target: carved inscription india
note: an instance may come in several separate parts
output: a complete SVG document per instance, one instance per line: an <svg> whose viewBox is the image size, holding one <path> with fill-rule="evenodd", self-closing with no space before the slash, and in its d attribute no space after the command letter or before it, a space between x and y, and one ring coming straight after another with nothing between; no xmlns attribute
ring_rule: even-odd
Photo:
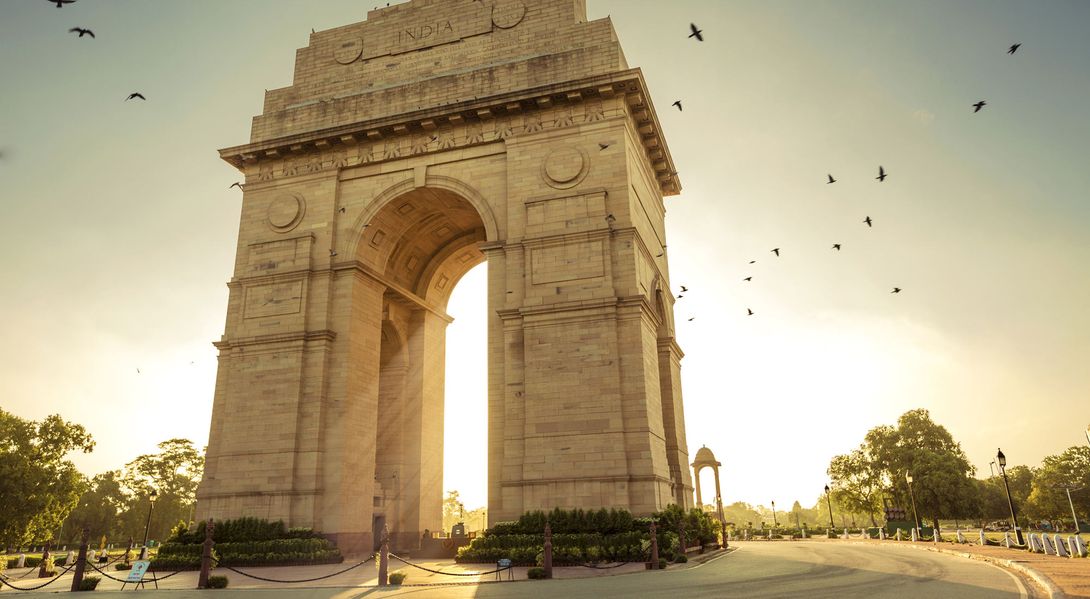
<svg viewBox="0 0 1090 599"><path fill-rule="evenodd" d="M426 24L399 30L397 34L396 44L410 43L414 42L427 41L434 36L453 32L454 28L449 20L431 24Z"/></svg>

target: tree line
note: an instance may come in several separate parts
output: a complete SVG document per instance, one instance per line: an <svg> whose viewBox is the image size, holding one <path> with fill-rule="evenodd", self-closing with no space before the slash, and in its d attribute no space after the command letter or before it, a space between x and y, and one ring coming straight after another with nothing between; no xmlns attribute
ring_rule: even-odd
<svg viewBox="0 0 1090 599"><path fill-rule="evenodd" d="M156 495L148 531L149 539L165 539L180 522L188 524L192 518L197 488L204 466L203 452L186 439L170 439L158 444L158 452L138 456L120 469L88 477L79 472L68 455L93 452L95 442L83 426L53 414L40 421L26 420L0 409L0 507L0 546L12 548L40 545L47 541L66 544L76 543L85 526L96 541L104 535L111 543L120 544L132 538L138 543L143 540L153 489Z"/></svg>
<svg viewBox="0 0 1090 599"><path fill-rule="evenodd" d="M975 521L981 524L1010 519L1010 509L998 463L991 467L987 478L978 478L965 453L946 428L932 420L927 410L917 409L902 414L895 425L883 425L870 429L857 449L832 458L827 472L830 478L831 498L846 512L863 516L871 526L877 526L887 505L908 510L911 519L912 494L921 521L930 520L937 526L939 519ZM1081 524L1090 520L1090 446L1072 446L1058 454L1045 457L1040 466L1034 468L1022 465L1006 468L1011 497L1018 511L1019 525L1025 528L1046 521L1055 529L1072 527L1072 504ZM911 492L905 474L912 476ZM1067 489L1071 489L1070 504Z"/></svg>

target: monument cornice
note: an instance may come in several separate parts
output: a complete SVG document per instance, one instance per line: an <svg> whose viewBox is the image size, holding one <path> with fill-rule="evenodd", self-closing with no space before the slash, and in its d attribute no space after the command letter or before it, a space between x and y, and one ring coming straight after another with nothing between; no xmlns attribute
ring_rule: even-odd
<svg viewBox="0 0 1090 599"><path fill-rule="evenodd" d="M335 331L325 329L312 331L302 331L287 333L277 333L250 337L230 338L225 337L219 341L212 343L217 349L224 350L257 345L278 344L297 342L302 341L306 342L320 340L333 341L337 335Z"/></svg>
<svg viewBox="0 0 1090 599"><path fill-rule="evenodd" d="M662 195L675 195L680 192L681 185L641 70L635 68L602 75L546 85L409 112L400 115L363 121L221 149L220 157L242 171L246 165L264 165L256 180L267 181L278 177L268 165L274 161L288 161L280 176L296 176L332 168L342 168L500 141L523 134L531 134L547 129L557 129L620 115L608 114L600 100L619 97L624 98L624 116L632 119L635 133L643 147L647 162L659 184ZM557 112L556 118L517 124L510 123L511 117L550 112ZM365 155L349 156L348 149L382 141L386 146L381 153L372 150ZM596 109L584 112L578 124L573 113L564 109L588 103ZM451 126L466 127L466 134L458 137L438 135ZM487 132L481 125L494 120L507 124ZM390 146L390 141L411 138L411 143ZM316 161L315 154L324 155Z"/></svg>

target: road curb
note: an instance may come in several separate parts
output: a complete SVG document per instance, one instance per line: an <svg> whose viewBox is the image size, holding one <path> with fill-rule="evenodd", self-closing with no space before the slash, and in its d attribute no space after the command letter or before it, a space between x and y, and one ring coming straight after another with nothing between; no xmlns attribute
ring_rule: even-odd
<svg viewBox="0 0 1090 599"><path fill-rule="evenodd" d="M892 546L903 547L909 547L915 549L947 554L980 561L1017 571L1029 577L1046 590L1050 599L1066 599L1067 595L1050 578L1034 569L1013 560L997 558L968 552L909 543L904 545L898 544ZM870 543L855 541L854 543L859 545L884 547L889 546L882 543Z"/></svg>

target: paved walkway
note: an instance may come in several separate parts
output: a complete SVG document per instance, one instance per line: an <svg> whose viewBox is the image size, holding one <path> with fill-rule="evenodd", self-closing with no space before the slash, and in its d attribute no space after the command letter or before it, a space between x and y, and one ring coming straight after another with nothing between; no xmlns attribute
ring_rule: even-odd
<svg viewBox="0 0 1090 599"><path fill-rule="evenodd" d="M703 563L672 566L664 572L640 570L614 576L594 576L590 578L455 585L390 587L380 588L344 584L320 587L311 584L273 587L252 585L230 573L232 587L211 595L206 591L184 589L157 591L174 599L219 597L329 599L359 599L367 597L418 597L430 599L475 599L528 598L601 599L611 597L635 597L655 599L714 599L733 597L765 599L791 597L810 599L833 598L901 599L907 597L974 599L1026 599L1027 587L1012 574L988 563L900 546L870 547L859 542L741 542L737 551L714 557ZM302 578L309 571L331 572L329 565L303 568L262 569ZM171 578L168 582L190 575L190 588L196 575L188 573ZM559 575L576 570L567 568L557 570Z"/></svg>
<svg viewBox="0 0 1090 599"><path fill-rule="evenodd" d="M1016 566L1024 566L1044 576L1069 598L1090 598L1090 559L1078 558L1074 559L1028 552L1024 550L1010 549L999 546L985 546L945 542L941 543L881 541L875 540L852 539L860 543L891 545L911 545L924 549L938 549L966 554L996 562L1011 562ZM825 542L846 542L841 539L826 539Z"/></svg>

